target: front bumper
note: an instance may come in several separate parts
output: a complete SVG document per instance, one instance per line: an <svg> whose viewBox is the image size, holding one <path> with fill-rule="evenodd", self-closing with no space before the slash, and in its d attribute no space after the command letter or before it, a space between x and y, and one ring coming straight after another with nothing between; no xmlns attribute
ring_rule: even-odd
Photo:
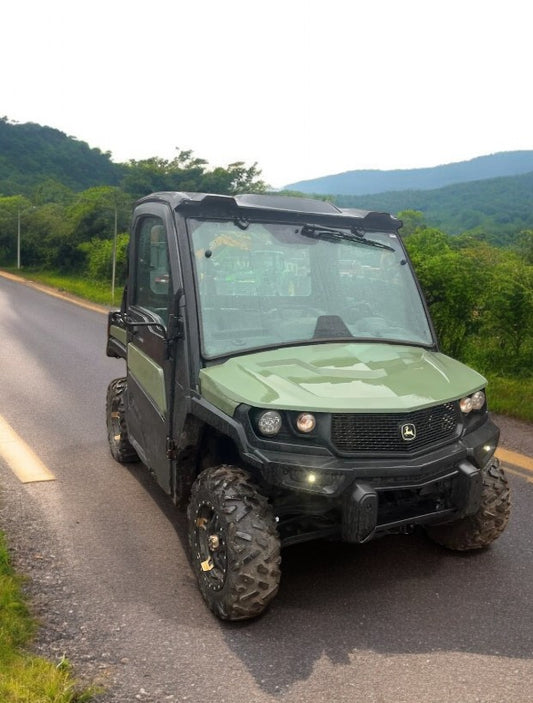
<svg viewBox="0 0 533 703"><path fill-rule="evenodd" d="M343 496L342 525L341 536L344 541L360 543L365 542L381 534L396 532L418 525L448 521L477 512L481 504L482 474L480 470L467 461L462 461L451 472L421 484L411 485L403 485L398 489L392 489L366 484L358 481L354 482L354 489ZM401 496L411 495L411 500L405 502L403 506L391 511L380 511L383 493L388 490L397 490Z"/></svg>
<svg viewBox="0 0 533 703"><path fill-rule="evenodd" d="M346 541L362 543L382 534L407 531L416 525L450 522L477 511L481 501L483 469L492 459L499 440L499 430L487 416L471 431L436 449L427 448L415 454L378 456L374 454L354 454L350 456L337 456L322 446L301 447L284 445L279 451L258 442L246 429L246 423L225 415L201 399L195 402L196 414L232 438L244 464L260 485L262 492L270 497L279 520L278 526L284 545L325 536L338 537Z"/></svg>
<svg viewBox="0 0 533 703"><path fill-rule="evenodd" d="M317 505L322 504L324 510L333 505L339 516L340 536L343 541L361 543L383 534L405 531L416 525L449 522L474 513L479 509L483 484L482 470L492 458L499 439L499 429L488 419L481 427L449 445L412 457L379 459L356 457L351 459L286 453L265 453L259 468L263 484L306 496Z"/></svg>

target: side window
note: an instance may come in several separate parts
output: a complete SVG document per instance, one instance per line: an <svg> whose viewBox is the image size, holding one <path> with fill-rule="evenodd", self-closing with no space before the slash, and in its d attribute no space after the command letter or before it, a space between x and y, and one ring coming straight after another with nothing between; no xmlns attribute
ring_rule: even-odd
<svg viewBox="0 0 533 703"><path fill-rule="evenodd" d="M171 274L169 265L167 237L166 229L162 219L154 216L149 216L142 219L137 226L136 235L135 287L133 295L133 304L146 309L161 317L165 325L168 320L169 299L172 293Z"/></svg>

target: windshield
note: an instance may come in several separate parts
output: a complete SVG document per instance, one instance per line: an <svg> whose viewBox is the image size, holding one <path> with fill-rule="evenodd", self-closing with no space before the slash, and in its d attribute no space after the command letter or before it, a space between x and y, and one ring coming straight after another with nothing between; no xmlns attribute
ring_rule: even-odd
<svg viewBox="0 0 533 703"><path fill-rule="evenodd" d="M192 244L200 319L200 329L203 354L209 358L260 348L338 340L371 340L431 346L433 340L420 296L397 235L390 232L355 233L309 224L303 225L259 222L188 219L188 227Z"/></svg>

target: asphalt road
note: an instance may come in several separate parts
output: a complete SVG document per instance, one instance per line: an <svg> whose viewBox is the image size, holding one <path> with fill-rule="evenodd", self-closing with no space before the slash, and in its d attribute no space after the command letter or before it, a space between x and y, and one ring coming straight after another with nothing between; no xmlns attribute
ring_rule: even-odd
<svg viewBox="0 0 533 703"><path fill-rule="evenodd" d="M264 617L244 624L221 624L204 606L188 564L184 519L148 477L141 464L123 467L113 462L107 447L104 411L106 383L123 373L122 362L105 357L105 316L0 277L0 415L55 476L55 480L21 483L0 456L0 528L7 532L17 567L30 576L27 588L43 624L36 648L50 658L68 657L81 677L101 682L107 688L98 701L128 703L139 700L152 702L301 703L341 702L522 703L533 701L533 542L532 538L533 472L509 475L514 493L514 511L508 531L488 550L474 554L453 554L439 548L420 535L386 538L361 547L338 544L308 544L283 551L281 591Z"/></svg>

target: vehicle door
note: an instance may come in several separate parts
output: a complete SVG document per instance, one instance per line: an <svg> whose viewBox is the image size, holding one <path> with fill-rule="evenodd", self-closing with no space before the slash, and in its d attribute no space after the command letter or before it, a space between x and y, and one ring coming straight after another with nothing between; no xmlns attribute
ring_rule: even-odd
<svg viewBox="0 0 533 703"><path fill-rule="evenodd" d="M179 274L176 261L173 271L170 264L169 245L175 243L174 228L169 209L165 205L152 203L143 213L143 205L139 210L133 226L130 256L130 270L128 296L127 370L128 380L126 415L129 437L144 463L153 471L161 487L167 492L171 492L170 461L167 455L167 441L169 434L173 363L169 355L167 330L174 299L174 284Z"/></svg>

